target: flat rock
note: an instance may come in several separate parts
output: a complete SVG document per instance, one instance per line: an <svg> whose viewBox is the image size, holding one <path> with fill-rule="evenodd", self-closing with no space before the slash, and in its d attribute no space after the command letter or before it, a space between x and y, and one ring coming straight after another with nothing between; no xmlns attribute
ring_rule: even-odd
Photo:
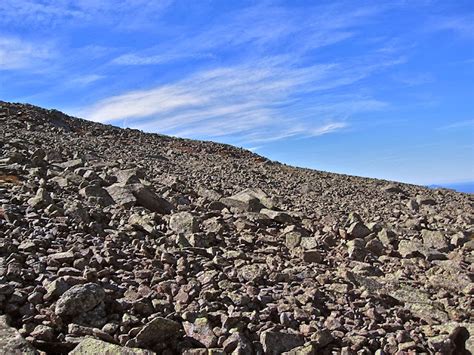
<svg viewBox="0 0 474 355"><path fill-rule="evenodd" d="M169 225L171 229L177 233L189 234L199 232L199 223L196 217L191 214L192 213L186 212L180 212L173 214L170 218Z"/></svg>
<svg viewBox="0 0 474 355"><path fill-rule="evenodd" d="M186 335L194 339L207 348L211 348L217 345L218 338L214 333L211 326L209 320L206 318L202 317L196 319L193 323L189 322L185 322L183 324Z"/></svg>
<svg viewBox="0 0 474 355"><path fill-rule="evenodd" d="M370 234L372 232L371 231L364 223L360 222L355 222L350 225L350 226L347 231L348 235L349 235L353 238L363 238Z"/></svg>
<svg viewBox="0 0 474 355"><path fill-rule="evenodd" d="M11 327L7 324L7 319L3 314L0 318L0 354L23 354L34 355L39 354L20 334L15 328Z"/></svg>
<svg viewBox="0 0 474 355"><path fill-rule="evenodd" d="M136 346L141 347L150 347L156 344L178 337L180 333L181 328L180 324L172 320L160 317L157 317L149 322L140 330L135 339Z"/></svg>
<svg viewBox="0 0 474 355"><path fill-rule="evenodd" d="M138 348L124 347L96 339L87 337L87 338L81 341L68 355L94 355L98 354L131 355L152 355L156 353L148 350Z"/></svg>
<svg viewBox="0 0 474 355"><path fill-rule="evenodd" d="M260 337L260 341L266 354L275 355L287 352L304 344L304 338L302 335L298 335L279 332L269 330L261 333Z"/></svg>

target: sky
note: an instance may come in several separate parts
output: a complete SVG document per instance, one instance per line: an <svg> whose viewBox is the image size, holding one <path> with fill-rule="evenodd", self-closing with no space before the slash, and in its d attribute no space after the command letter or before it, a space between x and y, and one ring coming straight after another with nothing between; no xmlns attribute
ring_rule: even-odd
<svg viewBox="0 0 474 355"><path fill-rule="evenodd" d="M143 0L0 0L0 100L29 103L99 122L187 138L215 141L239 146L283 163L333 172L420 184L441 184L474 181L474 0L311 1Z"/></svg>

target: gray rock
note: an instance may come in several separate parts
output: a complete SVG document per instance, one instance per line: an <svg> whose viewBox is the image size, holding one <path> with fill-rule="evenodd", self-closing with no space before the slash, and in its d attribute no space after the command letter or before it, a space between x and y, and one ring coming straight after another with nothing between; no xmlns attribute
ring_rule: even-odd
<svg viewBox="0 0 474 355"><path fill-rule="evenodd" d="M68 355L94 355L98 354L131 355L152 355L156 353L148 350L137 348L124 347L114 344L109 343L101 340L90 338L88 337L80 342Z"/></svg>
<svg viewBox="0 0 474 355"><path fill-rule="evenodd" d="M140 184L133 184L129 186L133 194L137 200L137 204L142 206L153 212L156 212L162 214L169 214L174 208L172 204L163 198L158 196L152 191L148 188Z"/></svg>
<svg viewBox="0 0 474 355"><path fill-rule="evenodd" d="M421 235L423 240L423 244L427 247L429 248L433 248L443 252L447 252L449 249L448 241L447 240L443 233L439 231L423 230L422 229Z"/></svg>
<svg viewBox="0 0 474 355"><path fill-rule="evenodd" d="M122 184L116 183L106 188L108 193L116 204L124 207L129 208L135 205L137 201L136 197L134 196L132 192L129 188Z"/></svg>
<svg viewBox="0 0 474 355"><path fill-rule="evenodd" d="M59 299L56 304L55 309L56 314L63 317L68 316L75 316L91 310L100 304L105 299L105 293L102 287L94 283L86 283L88 284L74 286L65 292Z"/></svg>
<svg viewBox="0 0 474 355"><path fill-rule="evenodd" d="M180 212L173 214L170 218L169 225L171 229L177 233L189 234L199 232L199 223L196 217L191 214L192 213L186 212Z"/></svg>
<svg viewBox="0 0 474 355"><path fill-rule="evenodd" d="M270 197L262 190L258 188L248 188L235 195L226 198L222 198L220 201L229 207L234 207L241 210L251 212L259 212L262 208L272 209L274 206L274 204Z"/></svg>
<svg viewBox="0 0 474 355"><path fill-rule="evenodd" d="M260 336L260 341L266 354L273 355L281 354L281 353L289 351L304 344L304 338L302 335L298 335L279 332L269 330L261 333Z"/></svg>
<svg viewBox="0 0 474 355"><path fill-rule="evenodd" d="M349 235L353 238L363 238L370 234L371 233L370 229L361 222L355 222L353 223L352 223L347 231L348 235Z"/></svg>
<svg viewBox="0 0 474 355"><path fill-rule="evenodd" d="M114 201L106 190L100 186L96 185L89 185L79 190L79 194L85 197L86 198L91 198L98 202L101 206L108 206L114 204Z"/></svg>
<svg viewBox="0 0 474 355"><path fill-rule="evenodd" d="M217 345L217 341L218 339L216 335L215 335L208 319L203 317L197 319L192 323L188 322L184 322L183 324L186 335L196 340L207 348L211 348Z"/></svg>
<svg viewBox="0 0 474 355"><path fill-rule="evenodd" d="M151 347L156 344L160 343L176 338L180 335L181 325L178 323L172 320L160 317L156 317L145 325L139 332L135 338L136 346L141 347Z"/></svg>
<svg viewBox="0 0 474 355"><path fill-rule="evenodd" d="M8 325L6 316L0 316L0 353L5 354L29 354L33 355L39 354L20 334L16 329Z"/></svg>

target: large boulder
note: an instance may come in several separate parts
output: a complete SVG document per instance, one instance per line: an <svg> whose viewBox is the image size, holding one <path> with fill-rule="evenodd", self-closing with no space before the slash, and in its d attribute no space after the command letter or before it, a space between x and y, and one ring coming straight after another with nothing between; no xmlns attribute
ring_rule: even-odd
<svg viewBox="0 0 474 355"><path fill-rule="evenodd" d="M90 355L103 354L126 355L151 355L155 352L138 348L123 347L118 345L113 344L100 340L92 338L86 338L77 345L68 355Z"/></svg>
<svg viewBox="0 0 474 355"><path fill-rule="evenodd" d="M233 207L243 211L254 212L259 212L262 208L273 209L274 207L274 203L270 197L262 190L258 188L248 188L232 196L220 199L222 203L229 207Z"/></svg>
<svg viewBox="0 0 474 355"><path fill-rule="evenodd" d="M16 329L8 325L6 316L0 316L0 353L3 354L29 354L27 355L39 354L20 334Z"/></svg>
<svg viewBox="0 0 474 355"><path fill-rule="evenodd" d="M371 233L371 231L364 223L360 222L356 222L352 223L347 231L347 234L353 238L364 238Z"/></svg>
<svg viewBox="0 0 474 355"><path fill-rule="evenodd" d="M75 316L93 309L103 301L105 297L105 292L102 287L94 283L86 283L88 284L74 286L62 294L57 303L56 302L55 313L60 316Z"/></svg>
<svg viewBox="0 0 474 355"><path fill-rule="evenodd" d="M94 201L98 203L102 206L108 206L114 204L114 201L106 190L102 187L98 185L89 185L79 190L79 194L86 198Z"/></svg>
<svg viewBox="0 0 474 355"><path fill-rule="evenodd" d="M260 337L260 341L263 347L265 354L274 355L280 354L291 350L304 344L304 337L301 335L291 334L287 333L268 330L261 333Z"/></svg>
<svg viewBox="0 0 474 355"><path fill-rule="evenodd" d="M158 196L152 191L148 188L141 184L133 184L129 186L132 193L137 200L137 204L142 206L148 209L153 212L156 212L162 214L169 214L174 208L172 204L163 198Z"/></svg>
<svg viewBox="0 0 474 355"><path fill-rule="evenodd" d="M207 348L211 348L217 345L217 337L213 331L212 327L208 319L204 317L200 318L197 318L193 323L189 322L185 322L183 325L187 336L196 340L201 344Z"/></svg>
<svg viewBox="0 0 474 355"><path fill-rule="evenodd" d="M122 206L126 208L130 208L136 204L137 200L131 190L126 186L120 183L116 183L106 188L107 191L112 198L116 204Z"/></svg>
<svg viewBox="0 0 474 355"><path fill-rule="evenodd" d="M140 330L135 339L133 339L136 346L141 347L151 347L156 344L161 343L175 338L180 335L181 326L180 324L172 320L160 317L157 317L149 322Z"/></svg>

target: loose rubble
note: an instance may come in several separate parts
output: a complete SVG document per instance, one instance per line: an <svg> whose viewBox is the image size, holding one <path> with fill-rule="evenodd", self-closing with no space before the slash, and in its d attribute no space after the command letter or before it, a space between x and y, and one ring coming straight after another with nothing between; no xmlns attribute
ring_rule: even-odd
<svg viewBox="0 0 474 355"><path fill-rule="evenodd" d="M0 353L92 354L96 353L137 354L465 354L474 352L473 298L474 221L473 196L451 191L295 168L269 160L245 150L221 144L180 139L85 121L33 106L0 102Z"/></svg>

